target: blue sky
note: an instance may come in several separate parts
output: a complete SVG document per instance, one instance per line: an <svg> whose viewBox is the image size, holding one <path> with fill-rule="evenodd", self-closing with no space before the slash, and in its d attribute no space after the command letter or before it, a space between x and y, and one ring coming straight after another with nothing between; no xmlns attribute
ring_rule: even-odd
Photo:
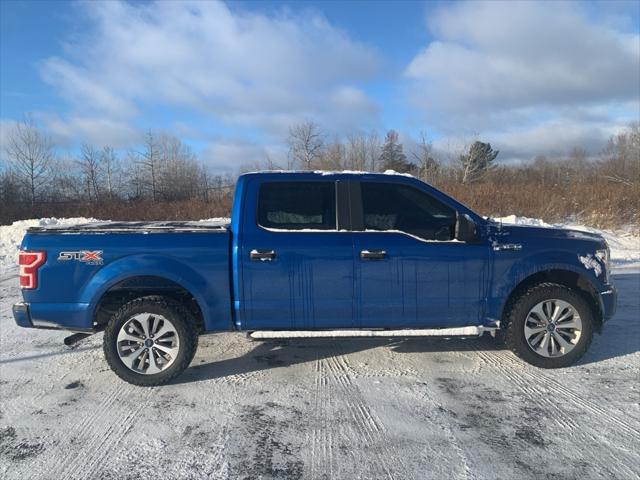
<svg viewBox="0 0 640 480"><path fill-rule="evenodd" d="M408 150L419 133L424 130L444 157L453 156L474 138L486 140L502 151L502 160L528 160L539 154L561 156L577 145L596 155L609 137L640 117L639 2L270 2L78 2L0 1L0 142L4 142L13 122L27 113L50 132L62 150L73 152L81 142L113 146L122 150L135 146L147 129L173 132L191 144L203 160L217 169L233 171L243 164L286 155L285 139L290 124L306 120L315 120L329 136L397 129Z"/></svg>

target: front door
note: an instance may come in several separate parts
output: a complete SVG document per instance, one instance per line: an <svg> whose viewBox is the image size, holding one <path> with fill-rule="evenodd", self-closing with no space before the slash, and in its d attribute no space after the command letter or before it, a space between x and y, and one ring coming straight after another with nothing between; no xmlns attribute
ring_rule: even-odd
<svg viewBox="0 0 640 480"><path fill-rule="evenodd" d="M337 230L336 182L331 181L263 182L254 193L256 198L246 198L247 205L258 203L256 212L246 212L248 218L243 235L241 258L242 280L240 295L244 321L243 328L248 330L269 329L323 329L353 326L353 307L354 270L352 233Z"/></svg>
<svg viewBox="0 0 640 480"><path fill-rule="evenodd" d="M389 182L361 182L361 189L363 229L354 233L354 252L356 259L355 307L357 324L364 328L384 327L389 328L462 326L479 324L487 280L489 249L486 243L481 242L468 244L454 240L456 212L423 190L409 185Z"/></svg>

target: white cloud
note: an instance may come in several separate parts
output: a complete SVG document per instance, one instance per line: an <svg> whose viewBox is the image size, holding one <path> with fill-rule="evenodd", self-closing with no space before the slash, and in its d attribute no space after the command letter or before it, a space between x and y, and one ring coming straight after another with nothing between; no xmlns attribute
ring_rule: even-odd
<svg viewBox="0 0 640 480"><path fill-rule="evenodd" d="M243 168L255 169L258 168L265 169L269 159L277 166L282 168L286 166L286 147L279 145L260 145L248 142L224 140L219 140L209 144L201 155L203 162L208 166L220 171L225 171L234 173Z"/></svg>
<svg viewBox="0 0 640 480"><path fill-rule="evenodd" d="M131 117L147 105L186 108L210 115L230 124L258 126L273 132L284 132L292 121L312 115L320 120L344 116L355 121L371 112L371 101L360 91L349 85L369 78L376 72L379 62L378 55L372 49L349 38L345 33L329 24L325 18L316 14L267 16L243 11L232 11L222 2L164 1L132 4L118 1L83 3L91 27L89 33L78 41L67 45L65 58L51 57L42 64L42 77L59 90L60 94L70 102L77 113L102 115L114 119Z"/></svg>
<svg viewBox="0 0 640 480"><path fill-rule="evenodd" d="M535 123L535 125L516 128L487 131L481 135L481 140L490 142L493 148L500 151L497 161L502 162L525 162L539 155L545 155L552 159L560 159L568 157L572 150L577 147L583 149L592 156L597 158L602 152L611 136L626 130L628 126L628 122L605 119L586 121L579 118L561 117ZM472 141L478 139L476 135L454 135L440 138L432 143L440 158L455 161L459 155L468 149Z"/></svg>
<svg viewBox="0 0 640 480"><path fill-rule="evenodd" d="M411 81L411 101L421 112L421 116L443 133L451 135L479 133L486 138L490 132L494 139L503 139L506 146L513 142L532 142L538 154L563 144L586 141L593 153L599 149L611 126L638 117L637 102L640 97L640 36L616 30L611 21L594 23L577 3L543 2L474 2L446 5L429 17L427 22L435 39L412 60L405 70L405 76ZM515 144L504 151L517 151Z"/></svg>
<svg viewBox="0 0 640 480"><path fill-rule="evenodd" d="M6 159L6 150L9 145L9 141L11 133L15 128L17 123L15 120L7 119L0 119L0 160L4 162ZM4 165L0 165L0 172L3 166Z"/></svg>
<svg viewBox="0 0 640 480"><path fill-rule="evenodd" d="M127 147L141 140L143 134L129 125L125 122L102 117L91 117L76 115L72 115L64 118L59 116L39 113L37 116L41 123L46 126L56 144L63 146L70 146L80 142L84 142L98 146L110 146L116 148L122 148Z"/></svg>

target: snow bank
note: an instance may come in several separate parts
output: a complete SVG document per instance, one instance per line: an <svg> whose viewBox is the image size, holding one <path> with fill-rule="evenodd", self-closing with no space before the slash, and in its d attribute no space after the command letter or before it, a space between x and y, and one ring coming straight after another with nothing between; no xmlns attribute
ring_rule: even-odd
<svg viewBox="0 0 640 480"><path fill-rule="evenodd" d="M28 228L36 226L59 225L71 225L99 221L93 218L75 217L77 218L48 218L24 220L15 222L10 225L4 225L0 226L0 276L2 276L8 271L16 268L19 248L23 237Z"/></svg>
<svg viewBox="0 0 640 480"><path fill-rule="evenodd" d="M640 229L636 226L629 225L625 228L614 230L603 230L569 222L556 224L549 224L540 219L511 215L505 217L493 218L493 220L508 224L522 225L549 228L563 228L599 234L604 237L610 248L612 265L614 269L640 268Z"/></svg>

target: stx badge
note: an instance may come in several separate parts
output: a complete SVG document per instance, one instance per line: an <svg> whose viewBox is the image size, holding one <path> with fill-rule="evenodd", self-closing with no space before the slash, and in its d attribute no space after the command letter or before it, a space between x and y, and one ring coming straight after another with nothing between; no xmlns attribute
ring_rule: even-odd
<svg viewBox="0 0 640 480"><path fill-rule="evenodd" d="M60 252L58 258L59 262L60 261L76 260L85 263L89 265L103 265L103 260L102 256L104 251L89 251L81 250L83 251L67 252Z"/></svg>

